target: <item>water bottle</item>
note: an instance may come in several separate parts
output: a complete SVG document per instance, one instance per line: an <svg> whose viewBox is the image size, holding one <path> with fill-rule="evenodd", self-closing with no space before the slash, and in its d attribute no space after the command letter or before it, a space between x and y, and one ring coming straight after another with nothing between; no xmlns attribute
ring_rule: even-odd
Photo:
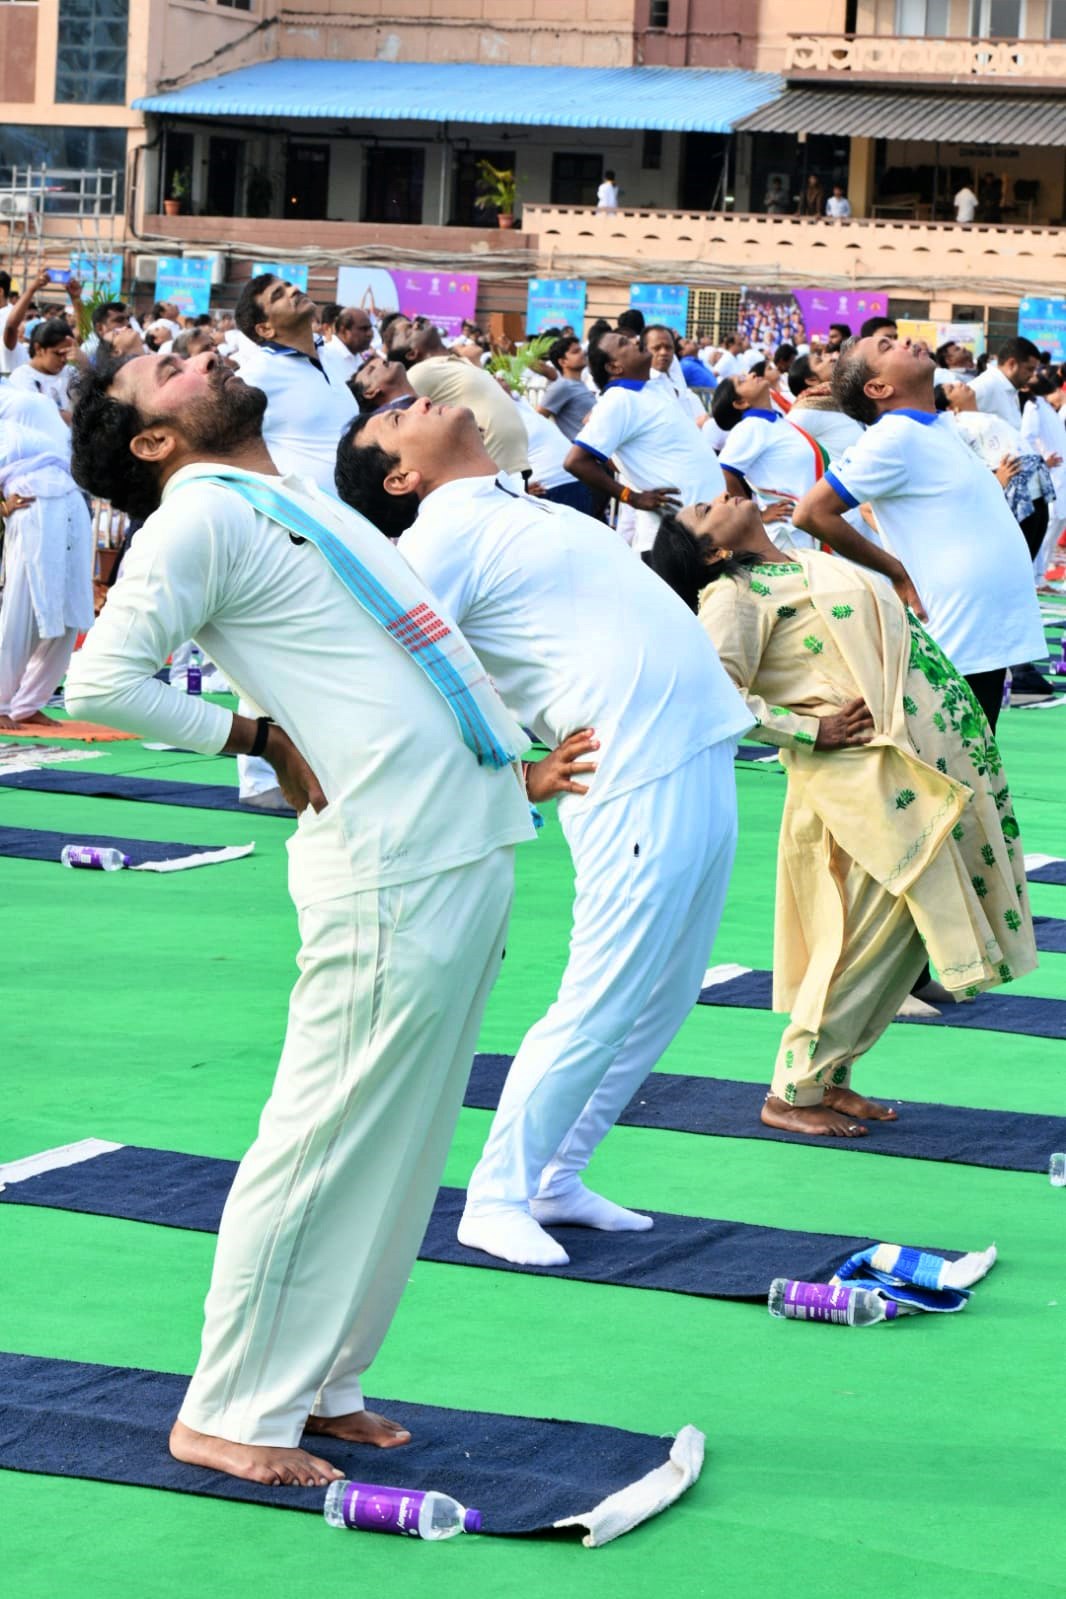
<svg viewBox="0 0 1066 1599"><path fill-rule="evenodd" d="M1011 704L1012 682L1012 674L1010 669L1008 668L1005 675L1001 701L1001 708L1009 708Z"/></svg>
<svg viewBox="0 0 1066 1599"><path fill-rule="evenodd" d="M118 871L131 866L130 857L116 849L67 844L62 850L60 858L62 865L66 867L95 869L109 872Z"/></svg>
<svg viewBox="0 0 1066 1599"><path fill-rule="evenodd" d="M200 651L194 649L191 653L186 673L186 694L199 696L202 692L202 672Z"/></svg>
<svg viewBox="0 0 1066 1599"><path fill-rule="evenodd" d="M896 1318L899 1306L893 1301L884 1299L875 1291L859 1287L809 1283L778 1278L770 1285L768 1308L771 1315L779 1318L802 1319L858 1326L864 1326Z"/></svg>
<svg viewBox="0 0 1066 1599"><path fill-rule="evenodd" d="M480 1511L465 1508L448 1495L433 1491L426 1492L338 1480L329 1487L325 1498L324 1513L327 1523L333 1527L393 1533L433 1541L449 1538L463 1532L472 1533L481 1532L482 1518Z"/></svg>
<svg viewBox="0 0 1066 1599"><path fill-rule="evenodd" d="M1052 1186L1059 1187L1066 1187L1066 1153L1056 1152L1051 1155L1049 1166L1049 1179Z"/></svg>

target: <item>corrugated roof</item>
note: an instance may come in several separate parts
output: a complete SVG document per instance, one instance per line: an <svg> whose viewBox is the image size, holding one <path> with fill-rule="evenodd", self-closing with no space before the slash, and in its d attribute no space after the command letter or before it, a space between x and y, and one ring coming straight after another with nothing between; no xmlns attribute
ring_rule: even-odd
<svg viewBox="0 0 1066 1599"><path fill-rule="evenodd" d="M342 120L368 119L728 133L736 121L784 92L784 80L777 75L740 70L655 67L595 68L289 59L258 64L165 93L144 96L133 102L135 109L169 115Z"/></svg>
<svg viewBox="0 0 1066 1599"><path fill-rule="evenodd" d="M884 90L796 88L741 119L736 126L744 132L829 134L929 141L1038 146L1066 146L1066 100L1059 94L995 97L982 94L924 94Z"/></svg>

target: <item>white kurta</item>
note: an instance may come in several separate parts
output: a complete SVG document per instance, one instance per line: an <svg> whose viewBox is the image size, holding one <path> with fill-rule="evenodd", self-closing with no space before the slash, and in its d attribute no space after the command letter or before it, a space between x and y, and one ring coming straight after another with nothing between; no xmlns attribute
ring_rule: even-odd
<svg viewBox="0 0 1066 1599"><path fill-rule="evenodd" d="M732 743L752 720L693 615L598 522L575 511L512 494L486 475L448 483L428 496L398 548L461 626L513 715L552 745L588 725L601 741L587 796L564 795L558 812L575 864L576 893L569 962L554 1005L526 1036L512 1066L484 1154L469 1185L468 1210L475 1214L524 1208L536 1197L554 1197L571 1187L633 1092L665 1049L696 1000L729 880L736 833Z"/></svg>
<svg viewBox="0 0 1066 1599"><path fill-rule="evenodd" d="M201 1354L181 1415L187 1426L236 1441L295 1445L310 1409L333 1415L362 1408L360 1378L386 1332L428 1221L463 1094L483 1009L501 958L512 886L514 843L532 836L527 804L512 770L481 767L462 741L449 707L408 654L360 607L312 544L296 540L229 489L195 481L214 468L206 463L179 472L135 540L107 605L71 673L68 702L75 711L206 753L218 752L232 728L230 712L159 683L152 675L175 645L193 635L247 699L286 729L317 774L329 802L322 812L305 811L288 846L290 891L299 912L301 947L282 1058L256 1141L242 1162L222 1218ZM282 485L357 553L372 540L377 564L403 560L364 519L306 481L286 479Z"/></svg>

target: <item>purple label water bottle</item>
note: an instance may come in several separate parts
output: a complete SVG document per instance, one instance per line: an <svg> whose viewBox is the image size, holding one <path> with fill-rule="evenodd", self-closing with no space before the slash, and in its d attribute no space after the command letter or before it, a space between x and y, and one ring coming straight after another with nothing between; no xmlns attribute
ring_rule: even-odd
<svg viewBox="0 0 1066 1599"><path fill-rule="evenodd" d="M60 858L62 864L67 867L112 871L121 870L130 866L130 857L113 848L69 844L63 847Z"/></svg>
<svg viewBox="0 0 1066 1599"><path fill-rule="evenodd" d="M479 1511L465 1508L450 1496L433 1491L423 1491L338 1480L328 1490L324 1507L325 1518L331 1526L366 1531L383 1532L435 1541L450 1537L462 1532L472 1533L481 1531L482 1519Z"/></svg>
<svg viewBox="0 0 1066 1599"><path fill-rule="evenodd" d="M776 1279L771 1286L768 1303L771 1316L862 1326L896 1318L898 1305L870 1289L840 1285L809 1283L797 1280Z"/></svg>
<svg viewBox="0 0 1066 1599"><path fill-rule="evenodd" d="M186 690L187 694L200 696L202 692L202 672L200 654L194 651L187 666L186 679Z"/></svg>

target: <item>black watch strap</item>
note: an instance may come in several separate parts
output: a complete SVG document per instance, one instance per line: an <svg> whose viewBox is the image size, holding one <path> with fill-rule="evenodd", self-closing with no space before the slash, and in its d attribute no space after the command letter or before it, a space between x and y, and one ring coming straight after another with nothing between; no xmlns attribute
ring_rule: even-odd
<svg viewBox="0 0 1066 1599"><path fill-rule="evenodd" d="M262 757L266 748L270 728L273 724L272 719L266 716L262 716L257 719L257 729L255 737L248 753L251 757Z"/></svg>

